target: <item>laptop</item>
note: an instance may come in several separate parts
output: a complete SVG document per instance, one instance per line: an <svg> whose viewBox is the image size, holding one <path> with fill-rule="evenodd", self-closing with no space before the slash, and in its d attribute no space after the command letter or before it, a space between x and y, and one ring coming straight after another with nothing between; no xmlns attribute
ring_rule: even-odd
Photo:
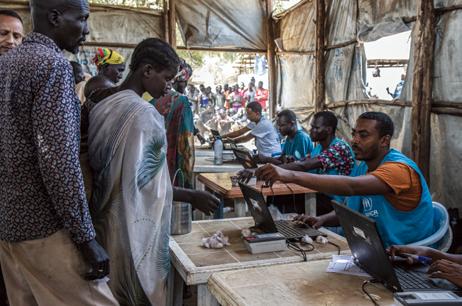
<svg viewBox="0 0 462 306"><path fill-rule="evenodd" d="M224 148L227 149L228 149L229 146L229 149L236 149L238 148L234 140L228 140L231 142L224 144ZM215 138L220 137L221 139L221 136L218 130L212 129L210 129L210 131L214 139Z"/></svg>
<svg viewBox="0 0 462 306"><path fill-rule="evenodd" d="M217 131L219 130L211 129L210 128L210 133L211 131L212 136L217 137L221 137L219 132Z"/></svg>
<svg viewBox="0 0 462 306"><path fill-rule="evenodd" d="M381 238L378 232L376 222L338 202L332 201L333 206L340 223L342 227L356 265L376 279L393 292L407 291L438 290L445 290L435 286L432 280L426 276L426 268L422 269L416 269L412 268L407 264L392 263L383 246Z"/></svg>
<svg viewBox="0 0 462 306"><path fill-rule="evenodd" d="M263 194L258 190L239 181L239 186L241 190L250 212L255 222L255 228L263 233L275 233L279 232L281 234L287 239L299 239L307 235L313 238L319 236L325 236L327 235L311 227L299 227L294 222L287 220L280 220L274 221L269 210Z"/></svg>
<svg viewBox="0 0 462 306"><path fill-rule="evenodd" d="M259 167L257 163L248 150L242 149L240 149L236 147L232 147L235 156L238 161L245 169L250 169Z"/></svg>

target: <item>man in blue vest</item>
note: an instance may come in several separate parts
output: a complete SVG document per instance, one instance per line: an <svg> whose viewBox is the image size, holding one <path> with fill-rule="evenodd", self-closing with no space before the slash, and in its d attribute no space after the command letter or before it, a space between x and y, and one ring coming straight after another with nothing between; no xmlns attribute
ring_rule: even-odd
<svg viewBox="0 0 462 306"><path fill-rule="evenodd" d="M385 246L389 246L393 244L407 244L418 241L427 237L434 233L436 227L433 221L433 214L432 201L429 189L421 172L415 163L399 151L390 148L390 143L394 130L393 122L388 115L380 112L366 112L359 117L353 130L352 147L357 159L362 161L359 166L355 168L351 176L323 175L287 170L273 165L267 164L256 171L257 177L272 184L276 181L281 181L287 183L295 183L324 193L348 196L347 205L377 222L378 229ZM301 216L302 220L315 227L326 226L338 226L338 221L334 212L319 216Z"/></svg>
<svg viewBox="0 0 462 306"><path fill-rule="evenodd" d="M314 115L311 125L310 136L312 141L318 144L305 159L281 166L283 168L288 170L303 171L309 171L312 173L321 174L350 175L354 165L354 155L348 143L336 136L336 132L338 121L334 113L327 111L321 111Z"/></svg>
<svg viewBox="0 0 462 306"><path fill-rule="evenodd" d="M301 129L298 128L296 114L292 111L288 109L285 109L277 114L277 127L281 135L285 138L285 142L282 145L282 155L278 157L259 157L259 163L271 163L277 165L305 159L313 150L313 144L310 136ZM252 171L251 175L253 175Z"/></svg>

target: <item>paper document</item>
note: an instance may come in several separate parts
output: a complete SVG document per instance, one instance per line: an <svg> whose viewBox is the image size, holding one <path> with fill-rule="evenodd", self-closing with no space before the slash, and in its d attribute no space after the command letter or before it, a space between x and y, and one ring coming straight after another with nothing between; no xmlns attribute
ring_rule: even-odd
<svg viewBox="0 0 462 306"><path fill-rule="evenodd" d="M331 261L328 266L326 271L332 273L338 273L352 275L367 277L371 276L365 272L354 264L352 256L348 255L333 255Z"/></svg>

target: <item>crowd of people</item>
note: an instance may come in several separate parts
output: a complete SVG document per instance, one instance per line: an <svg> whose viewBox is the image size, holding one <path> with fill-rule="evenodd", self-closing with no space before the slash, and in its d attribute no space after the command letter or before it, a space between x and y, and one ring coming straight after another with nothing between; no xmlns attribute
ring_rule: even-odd
<svg viewBox="0 0 462 306"><path fill-rule="evenodd" d="M0 262L10 305L62 305L64 300L66 305L167 305L167 278L170 267L169 232L173 201L190 202L194 208L211 215L221 202L210 193L193 189L194 139L200 128L194 120L194 113L202 115L201 122L221 129L224 142L242 143L254 140L257 148L256 160L265 165L256 169L243 171L239 174L244 180L254 175L271 185L277 181L297 184L324 193L328 201L336 200L376 221L385 247L389 247L392 255L402 252L428 255L434 259L433 276L448 279L461 287L462 268L460 256L419 248L401 246L426 238L434 232L432 198L424 177L416 164L402 153L389 147L395 126L389 116L379 112L366 112L359 116L353 129L351 145L336 136L338 120L334 113L325 111L314 114L309 135L301 128L293 111L284 109L276 115L276 125L264 116L268 101L268 91L253 80L247 85L217 86L214 94L210 87L187 85L193 70L168 44L158 38L147 38L137 45L133 52L126 77L122 77L127 65L124 57L115 50L98 47L94 60L99 75L92 77L84 74L80 65L65 58L61 50L76 53L88 34L87 20L90 14L87 0L31 0L30 4L34 31L25 36L21 18L15 11L0 10L0 116L2 124L0 140ZM316 216L300 215L298 219L314 227L338 225L335 211ZM239 129L229 131L236 120L243 122ZM229 111L240 118L229 118ZM145 93L150 95L147 103Z"/></svg>
<svg viewBox="0 0 462 306"><path fill-rule="evenodd" d="M219 85L215 87L215 91L209 86L206 87L201 83L198 90L193 84L189 84L186 94L195 112L199 113L203 110L212 107L218 109L231 110L235 113L240 109L245 107L248 103L254 102L258 102L265 112L267 109L269 91L263 87L263 82L259 81L257 85L254 77L252 77L247 87L242 82L229 87L229 84Z"/></svg>

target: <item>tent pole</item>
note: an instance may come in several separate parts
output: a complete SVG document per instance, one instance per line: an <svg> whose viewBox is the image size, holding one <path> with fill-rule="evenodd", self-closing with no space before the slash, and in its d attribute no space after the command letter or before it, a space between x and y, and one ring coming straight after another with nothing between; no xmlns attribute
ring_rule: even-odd
<svg viewBox="0 0 462 306"><path fill-rule="evenodd" d="M315 95L315 110L316 112L324 110L326 108L325 99L325 55L324 57L325 49L325 0L317 0L316 4L316 63Z"/></svg>
<svg viewBox="0 0 462 306"><path fill-rule="evenodd" d="M433 1L420 0L418 6L416 26L415 30L417 35L414 45L414 60L412 92L412 157L421 169L424 176L429 181L430 144L431 136L431 118L432 96L433 57L435 40L435 14L433 5Z"/></svg>
<svg viewBox="0 0 462 306"><path fill-rule="evenodd" d="M168 9L168 37L169 37L168 41L173 48L176 49L176 0L168 0L169 4Z"/></svg>
<svg viewBox="0 0 462 306"><path fill-rule="evenodd" d="M167 0L163 0L163 13L162 13L164 36L164 40L169 43L169 26L168 28L169 19L168 10L169 12L168 6L168 2Z"/></svg>
<svg viewBox="0 0 462 306"><path fill-rule="evenodd" d="M273 22L272 16L273 2L272 0L266 0L267 26L267 56L268 60L269 82L269 93L268 106L270 119L274 117L276 113L277 101L276 97L277 97L276 69L275 58L275 42Z"/></svg>

